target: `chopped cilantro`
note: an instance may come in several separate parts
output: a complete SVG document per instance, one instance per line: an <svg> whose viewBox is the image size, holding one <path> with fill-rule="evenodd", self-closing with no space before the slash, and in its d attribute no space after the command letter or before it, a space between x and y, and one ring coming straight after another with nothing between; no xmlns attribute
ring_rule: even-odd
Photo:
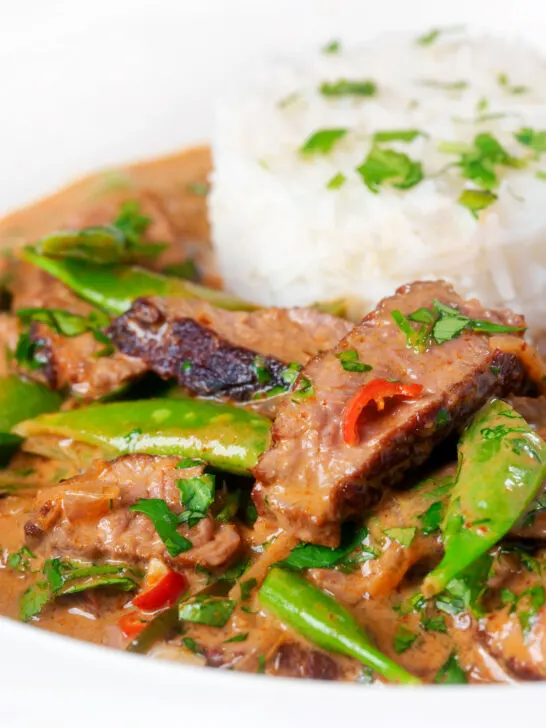
<svg viewBox="0 0 546 728"><path fill-rule="evenodd" d="M411 631L405 626L401 625L398 628L394 637L393 645L396 653L401 654L411 648L419 635Z"/></svg>
<svg viewBox="0 0 546 728"><path fill-rule="evenodd" d="M377 91L377 87L375 83L369 80L351 80L341 79L332 83L327 82L322 83L319 89L322 94L329 97L352 96L371 96L375 95Z"/></svg>
<svg viewBox="0 0 546 728"><path fill-rule="evenodd" d="M413 160L405 154L374 145L362 165L356 169L362 177L364 182L372 193L377 193L382 183L388 183L398 189L408 189L418 184L423 178L423 173L421 163Z"/></svg>
<svg viewBox="0 0 546 728"><path fill-rule="evenodd" d="M420 624L423 629L428 632L432 632L447 633L447 627L444 615L439 616L430 618L422 618Z"/></svg>
<svg viewBox="0 0 546 728"><path fill-rule="evenodd" d="M441 667L434 679L434 683L441 684L466 684L468 681L465 671L460 666L455 653L452 653L446 662Z"/></svg>
<svg viewBox="0 0 546 728"><path fill-rule="evenodd" d="M197 641L192 638L188 637L184 637L182 641L188 650L194 654L202 656L205 654L204 648Z"/></svg>
<svg viewBox="0 0 546 728"><path fill-rule="evenodd" d="M235 608L236 604L235 600L204 596L202 597L196 597L186 602L181 603L179 607L179 620L215 627L222 627L226 624Z"/></svg>
<svg viewBox="0 0 546 728"><path fill-rule="evenodd" d="M417 137L425 134L418 130L409 129L411 130L395 130L379 131L374 133L372 140L374 143L378 143L394 141L411 142Z"/></svg>
<svg viewBox="0 0 546 728"><path fill-rule="evenodd" d="M264 674L265 670L265 666L266 662L264 654L259 653L258 658L258 664L257 673L260 674Z"/></svg>
<svg viewBox="0 0 546 728"><path fill-rule="evenodd" d="M204 518L214 499L215 489L215 476L210 474L205 474L195 477L177 480L177 485L180 491L181 503L186 510L178 517L178 523L187 523L191 528L200 520Z"/></svg>
<svg viewBox="0 0 546 728"><path fill-rule="evenodd" d="M247 637L248 639L249 633L247 632L245 633L239 633L228 639L224 640L224 644L235 643L246 641Z"/></svg>
<svg viewBox="0 0 546 728"><path fill-rule="evenodd" d="M304 154L325 154L330 152L338 141L346 135L348 130L343 128L335 129L322 129L317 131L310 135L304 143L300 150Z"/></svg>
<svg viewBox="0 0 546 728"><path fill-rule="evenodd" d="M36 558L35 554L26 546L23 546L20 550L14 553L10 554L7 560L7 567L15 571L22 572L27 572L31 571L31 567L30 560Z"/></svg>
<svg viewBox="0 0 546 728"><path fill-rule="evenodd" d="M449 423L451 418L449 411L444 408L440 408L436 416L436 424L437 428L443 427Z"/></svg>
<svg viewBox="0 0 546 728"><path fill-rule="evenodd" d="M372 370L372 367L359 361L359 356L357 351L353 349L347 349L335 355L340 361L342 367L345 371L361 373L367 372Z"/></svg>
<svg viewBox="0 0 546 728"><path fill-rule="evenodd" d="M506 73L502 72L498 74L497 79L500 86L505 89L508 93L516 95L528 92L530 90L529 87L522 85L516 85L511 83L509 78Z"/></svg>
<svg viewBox="0 0 546 728"><path fill-rule="evenodd" d="M336 54L340 52L341 48L341 43L338 39L334 39L327 44L322 48L322 52L328 54Z"/></svg>
<svg viewBox="0 0 546 728"><path fill-rule="evenodd" d="M174 557L192 548L192 543L186 538L177 532L177 528L179 524L179 517L170 509L165 501L157 498L149 499L139 498L134 505L130 506L130 511L142 513L151 520L159 536L163 542L169 554Z"/></svg>
<svg viewBox="0 0 546 728"><path fill-rule="evenodd" d="M433 28L425 33L416 38L415 42L417 45L426 46L432 45L442 35L461 32L464 28L464 26L449 26L451 27L437 28Z"/></svg>
<svg viewBox="0 0 546 728"><path fill-rule="evenodd" d="M347 179L345 175L340 172L333 176L326 185L327 189L331 190L335 190L341 188L345 183Z"/></svg>
<svg viewBox="0 0 546 728"><path fill-rule="evenodd" d="M444 504L440 501L436 501L423 513L418 516L418 517L421 522L421 530L424 535L430 535L440 530L440 526L444 516Z"/></svg>
<svg viewBox="0 0 546 728"><path fill-rule="evenodd" d="M22 596L19 605L21 619L26 622L41 612L44 607L59 596L78 593L89 589L110 586L126 591L136 589L138 585L136 579L141 576L138 572L120 564L105 564L99 565L67 562L57 558L46 560L42 570L44 579L37 582L27 589Z"/></svg>
<svg viewBox="0 0 546 728"><path fill-rule="evenodd" d="M257 580L253 577L244 581L240 582L240 587L241 597L242 601L246 601L249 599L252 592L257 585Z"/></svg>
<svg viewBox="0 0 546 728"><path fill-rule="evenodd" d="M365 527L354 531L349 527L343 528L341 544L336 548L331 548L326 546L303 542L294 547L286 559L280 562L283 567L296 571L308 568L332 568L346 558L360 546L369 533Z"/></svg>
<svg viewBox="0 0 546 728"><path fill-rule="evenodd" d="M437 345L453 339L460 334L464 329L469 329L473 331L490 334L501 333L510 333L526 330L521 327L508 326L503 324L499 324L485 320L479 320L471 319L465 316L457 309L435 300L433 303L434 310L438 317L431 332Z"/></svg>
<svg viewBox="0 0 546 728"><path fill-rule="evenodd" d="M537 131L529 127L524 127L514 134L517 141L526 146L539 153L546 152L546 130Z"/></svg>

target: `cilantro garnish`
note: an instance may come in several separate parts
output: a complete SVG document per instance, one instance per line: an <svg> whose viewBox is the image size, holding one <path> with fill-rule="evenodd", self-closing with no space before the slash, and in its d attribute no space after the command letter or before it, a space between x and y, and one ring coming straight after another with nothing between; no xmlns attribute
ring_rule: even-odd
<svg viewBox="0 0 546 728"><path fill-rule="evenodd" d="M160 538L163 542L169 554L174 557L192 548L192 542L177 532L180 521L178 516L170 509L165 501L157 498L149 499L139 498L134 505L130 506L130 511L142 513L151 520Z"/></svg>
<svg viewBox="0 0 546 728"><path fill-rule="evenodd" d="M405 626L401 625L398 628L394 637L393 645L396 653L401 654L409 649L414 644L418 637L418 634L412 632Z"/></svg>
<svg viewBox="0 0 546 728"><path fill-rule="evenodd" d="M408 189L419 183L423 178L423 173L421 163L413 160L405 154L374 145L362 165L356 169L362 177L364 182L373 193L377 193L381 184L388 183L398 189Z"/></svg>
<svg viewBox="0 0 546 728"><path fill-rule="evenodd" d="M434 682L438 684L466 684L468 681L465 671L460 666L456 654L452 653L446 662L442 666L435 677Z"/></svg>
<svg viewBox="0 0 546 728"><path fill-rule="evenodd" d="M342 367L345 371L361 373L367 372L372 370L372 366L360 362L358 352L352 348L341 352L335 355L340 361Z"/></svg>
<svg viewBox="0 0 546 728"><path fill-rule="evenodd" d="M319 89L322 94L329 97L352 96L371 96L375 95L377 91L377 87L375 83L369 80L351 80L342 79L331 83L328 82L322 83Z"/></svg>
<svg viewBox="0 0 546 728"><path fill-rule="evenodd" d="M310 135L304 143L300 150L304 154L325 154L331 151L336 143L347 134L348 129L340 128L335 129L325 129L319 130Z"/></svg>
<svg viewBox="0 0 546 728"><path fill-rule="evenodd" d="M526 146L539 153L546 152L546 130L537 131L529 127L523 127L514 136L518 142L525 146Z"/></svg>

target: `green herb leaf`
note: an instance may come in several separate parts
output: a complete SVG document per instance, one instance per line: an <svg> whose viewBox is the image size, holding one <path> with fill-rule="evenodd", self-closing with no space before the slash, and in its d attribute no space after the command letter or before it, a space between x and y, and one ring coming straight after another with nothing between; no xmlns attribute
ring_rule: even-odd
<svg viewBox="0 0 546 728"><path fill-rule="evenodd" d="M342 531L342 541L340 546L336 548L330 548L326 546L302 542L291 551L287 558L277 564L292 570L297 571L308 568L332 568L337 565L340 561L351 554L364 540L368 536L367 528L361 528L356 531L346 528Z"/></svg>
<svg viewBox="0 0 546 728"><path fill-rule="evenodd" d="M396 653L401 654L411 648L418 636L418 634L412 632L406 627L402 625L398 627L398 628L394 637L393 645Z"/></svg>
<svg viewBox="0 0 546 728"><path fill-rule="evenodd" d="M445 621L445 617L441 615L436 617L428 618L422 618L420 624L423 629L428 632L432 632L447 633L447 626Z"/></svg>
<svg viewBox="0 0 546 728"><path fill-rule="evenodd" d="M393 528L385 529L383 533L390 538L396 541L401 545L406 548L410 546L413 541L416 534L417 529L414 527L408 527L404 528L400 527L395 527Z"/></svg>
<svg viewBox="0 0 546 728"><path fill-rule="evenodd" d="M222 627L226 624L235 608L236 604L234 600L211 597L195 598L179 605L179 620L215 627Z"/></svg>
<svg viewBox="0 0 546 728"><path fill-rule="evenodd" d="M372 138L373 143L381 143L393 141L411 142L412 141L419 136L424 136L424 132L418 130L410 129L408 130L388 130L375 132Z"/></svg>
<svg viewBox="0 0 546 728"><path fill-rule="evenodd" d="M399 189L408 189L419 183L423 178L423 173L421 163L410 159L407 155L383 147L373 146L363 164L356 169L371 192L377 193L381 185L386 182Z"/></svg>
<svg viewBox="0 0 546 728"><path fill-rule="evenodd" d="M27 589L22 596L19 605L19 616L22 621L28 621L40 613L45 606L51 599L51 592L46 582L38 582Z"/></svg>
<svg viewBox="0 0 546 728"><path fill-rule="evenodd" d="M300 150L304 154L324 154L329 153L337 142L347 134L347 129L337 128L339 129L324 129L314 132L304 143Z"/></svg>
<svg viewBox="0 0 546 728"><path fill-rule="evenodd" d="M260 674L264 674L265 672L265 666L266 664L265 655L260 653L258 656L258 664L257 673Z"/></svg>
<svg viewBox="0 0 546 728"><path fill-rule="evenodd" d="M229 493L221 510L216 515L216 521L223 523L228 523L235 517L238 511L241 499L241 490L237 490Z"/></svg>
<svg viewBox="0 0 546 728"><path fill-rule="evenodd" d="M197 655L203 656L206 653L202 645L198 643L195 639L188 637L184 637L182 640L183 643L190 652Z"/></svg>
<svg viewBox="0 0 546 728"><path fill-rule="evenodd" d="M254 358L251 366L255 373L258 380L258 384L263 387L272 382L273 376L270 370L264 357L260 355L256 355Z"/></svg>
<svg viewBox="0 0 546 728"><path fill-rule="evenodd" d="M359 361L359 356L357 351L353 349L347 349L335 355L340 360L342 368L346 371L351 372L363 373L371 371L372 367Z"/></svg>
<svg viewBox="0 0 546 728"><path fill-rule="evenodd" d="M539 153L546 152L546 130L537 131L529 127L523 127L514 135L517 141L526 146Z"/></svg>
<svg viewBox="0 0 546 728"><path fill-rule="evenodd" d="M240 633L226 640L224 640L224 644L234 643L246 641L247 637L248 639L249 633L247 632L245 633Z"/></svg>
<svg viewBox="0 0 546 728"><path fill-rule="evenodd" d="M241 599L244 601L248 600L253 590L257 585L257 580L253 577L244 581L240 582Z"/></svg>
<svg viewBox="0 0 546 728"><path fill-rule="evenodd" d="M460 32L465 28L462 26L450 26L452 27L438 28L434 28L415 39L416 44L423 46L428 46L433 44L441 35L455 33Z"/></svg>
<svg viewBox="0 0 546 728"><path fill-rule="evenodd" d="M23 546L20 550L14 553L10 554L7 560L7 567L11 569L22 573L31 571L31 567L30 560L36 558L35 554L26 546Z"/></svg>
<svg viewBox="0 0 546 728"><path fill-rule="evenodd" d="M185 508L184 512L178 517L178 523L187 523L191 527L206 516L208 510L214 501L215 489L215 476L210 474L205 474L200 476L177 480L177 485L180 491L181 499L181 503Z"/></svg>
<svg viewBox="0 0 546 728"><path fill-rule="evenodd" d="M151 520L159 536L165 545L169 554L174 557L192 548L192 542L177 532L177 528L179 524L179 518L174 512L170 510L166 502L161 499L146 499L140 498L130 507L130 511L143 513Z"/></svg>
<svg viewBox="0 0 546 728"><path fill-rule="evenodd" d="M418 517L421 522L421 530L424 535L430 535L440 530L440 525L444 516L444 505L441 501L437 501L430 506L426 511L418 516Z"/></svg>
<svg viewBox="0 0 546 728"><path fill-rule="evenodd" d="M328 54L336 54L340 52L341 48L341 42L336 39L330 42L322 48L322 52Z"/></svg>
<svg viewBox="0 0 546 728"><path fill-rule="evenodd" d="M509 93L516 95L524 93L530 90L529 87L522 85L515 85L510 82L509 78L506 73L500 73L497 78L499 85L505 89Z"/></svg>
<svg viewBox="0 0 546 728"><path fill-rule="evenodd" d="M434 679L434 683L439 684L467 684L468 680L465 671L460 666L455 653L452 653L448 659L440 669Z"/></svg>
<svg viewBox="0 0 546 728"><path fill-rule="evenodd" d="M441 344L454 338L466 329L482 333L492 334L501 333L512 333L526 330L522 327L517 327L500 324L485 320L477 320L471 319L465 316L457 309L434 300L433 305L434 310L438 317L432 329L432 334L434 339L437 344Z"/></svg>
<svg viewBox="0 0 546 728"><path fill-rule="evenodd" d="M345 183L347 179L345 175L340 172L333 176L326 185L327 189L332 190L336 190L342 187Z"/></svg>
<svg viewBox="0 0 546 728"><path fill-rule="evenodd" d="M363 96L367 97L374 96L377 91L377 87L375 83L369 80L351 80L341 79L332 83L326 82L322 84L319 89L322 94L330 97L353 96Z"/></svg>

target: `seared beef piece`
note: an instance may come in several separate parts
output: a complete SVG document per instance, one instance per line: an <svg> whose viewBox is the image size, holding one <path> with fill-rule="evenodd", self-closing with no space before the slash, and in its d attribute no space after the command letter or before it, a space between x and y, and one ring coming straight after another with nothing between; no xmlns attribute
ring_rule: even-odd
<svg viewBox="0 0 546 728"><path fill-rule="evenodd" d="M240 538L235 526L228 524L218 525L209 515L191 529L183 525L178 530L193 543L193 548L175 557L170 556L147 516L128 510L140 498L159 498L165 500L172 511L179 513L183 510L176 480L202 475L202 466L176 469L179 459L175 457L161 457L140 454L123 456L109 462L96 461L88 471L38 493L36 500L36 511L25 525L26 540L45 555L52 554L91 560L102 558L139 563L146 562L155 556L177 567L199 564L210 566L222 565L239 550Z"/></svg>
<svg viewBox="0 0 546 728"><path fill-rule="evenodd" d="M525 680L546 680L545 666L546 662L546 604L533 609L530 595L524 595L530 589L540 589L546 586L544 575L538 575L523 568L512 560L508 559L504 565L504 575L502 565L496 568L502 573L489 582L490 587L495 587L500 595L501 588L508 589L516 595L517 603L505 605L498 603L498 608L491 611L479 622L479 635L489 653L517 678Z"/></svg>
<svg viewBox="0 0 546 728"><path fill-rule="evenodd" d="M31 325L30 334L31 340L37 344L39 358L43 366L27 373L30 377L44 381L53 390L67 390L81 400L93 400L111 393L115 391L128 382L133 380L146 371L146 366L140 360L128 357L116 351L108 356L99 356L105 347L105 343L97 341L91 332L68 338L54 332L44 323L38 322Z"/></svg>
<svg viewBox="0 0 546 728"><path fill-rule="evenodd" d="M410 468L426 461L435 445L464 426L473 413L492 396L502 396L520 389L524 378L522 365L516 356L490 347L488 335L465 331L459 337L438 345L431 345L425 353L418 353L407 346L406 338L390 314L397 309L407 316L421 307L431 309L434 299L456 307L467 317L513 325L522 325L522 319L509 314L487 311L477 301L463 301L446 282L416 282L400 288L394 296L384 300L332 350L315 357L301 372L315 389L307 398L288 398L282 405L274 425L272 447L262 457L255 470L256 480L253 496L260 513L272 511L303 540L332 545L339 541L339 522L352 515L362 514L371 489L394 483ZM359 419L360 444L348 446L343 439L342 422L346 405L364 385L376 378L394 379L403 383L420 383L424 388L420 397L412 401L391 400L380 413L369 405ZM349 350L357 351L361 362L373 367L368 373L346 372L338 355Z"/></svg>
<svg viewBox="0 0 546 728"><path fill-rule="evenodd" d="M91 305L76 296L70 289L41 269L27 262L17 261L13 276L13 282L11 286L12 297L12 308L13 312L26 308L48 308L66 311L77 315L88 316L93 309Z"/></svg>
<svg viewBox="0 0 546 728"><path fill-rule="evenodd" d="M269 672L281 676L328 680L336 680L340 678L340 667L333 657L324 652L308 647L296 642L283 642L272 659L273 664Z"/></svg>
<svg viewBox="0 0 546 728"><path fill-rule="evenodd" d="M179 384L202 396L219 395L242 401L249 399L253 393L278 386L287 387L281 377L287 363L292 362L303 364L313 355L334 345L352 326L345 321L311 309L266 309L254 312L233 312L215 308L203 302L194 300L165 299L153 297L137 299L130 310L114 321L108 332L114 343L123 354L142 359L149 368L163 378L176 378Z"/></svg>

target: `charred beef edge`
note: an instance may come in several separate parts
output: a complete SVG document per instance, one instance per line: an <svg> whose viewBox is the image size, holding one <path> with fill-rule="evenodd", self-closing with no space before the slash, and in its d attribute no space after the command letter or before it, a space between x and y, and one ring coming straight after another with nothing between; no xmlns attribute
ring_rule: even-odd
<svg viewBox="0 0 546 728"><path fill-rule="evenodd" d="M274 357L260 356L259 366L267 380L260 382L255 352L244 347L234 345L207 326L189 317L169 321L151 300L140 297L127 312L114 321L107 333L121 352L129 356L141 358L151 370L164 379L175 378L180 385L201 396L224 395L238 401L246 401L255 393L279 386L286 387L281 377L287 365Z"/></svg>

